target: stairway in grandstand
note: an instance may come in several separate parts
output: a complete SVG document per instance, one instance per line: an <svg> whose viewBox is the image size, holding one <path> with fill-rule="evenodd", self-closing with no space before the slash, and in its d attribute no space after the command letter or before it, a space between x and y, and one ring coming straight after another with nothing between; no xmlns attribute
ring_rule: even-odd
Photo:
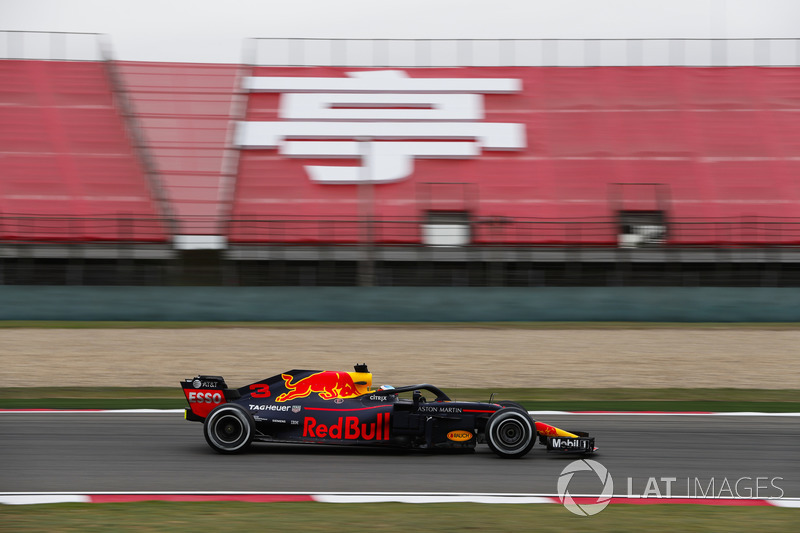
<svg viewBox="0 0 800 533"><path fill-rule="evenodd" d="M119 62L116 66L125 89L160 178L166 198L177 221L177 240L187 244L218 245L223 242L214 238L223 234L222 216L226 213L226 186L232 186L236 155L228 146L233 108L236 98L238 65L169 63Z"/></svg>

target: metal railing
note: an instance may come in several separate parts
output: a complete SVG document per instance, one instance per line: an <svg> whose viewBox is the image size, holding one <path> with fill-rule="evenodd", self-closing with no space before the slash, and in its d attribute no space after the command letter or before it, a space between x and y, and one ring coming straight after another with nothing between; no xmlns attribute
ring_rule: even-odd
<svg viewBox="0 0 800 533"><path fill-rule="evenodd" d="M144 217L133 215L93 217L18 215L0 215L0 245L26 243L65 243L104 242L125 244L170 242L173 219L168 217ZM546 219L499 217L476 217L465 224L469 237L467 246L568 247L597 246L618 246L620 242L621 224L615 217L599 217L564 219ZM289 217L271 218L234 216L223 220L206 217L188 217L185 222L196 225L204 223L209 227L228 227L228 240L235 245L283 245L344 246L363 245L363 219L356 217ZM666 226L663 247L682 246L733 247L739 248L780 246L800 247L800 218L779 218L749 215L740 219L670 219ZM371 220L375 246L425 246L425 229L435 225L426 219L414 217L376 218Z"/></svg>
<svg viewBox="0 0 800 533"><path fill-rule="evenodd" d="M172 221L166 218L129 215L94 217L61 216L13 215L0 215L0 246L12 244L71 244L104 243L127 245L141 243L167 243L170 239L169 227Z"/></svg>
<svg viewBox="0 0 800 533"><path fill-rule="evenodd" d="M800 219L685 220L669 221L664 243L644 243L637 251L622 246L619 223L613 218L550 220L492 218L474 219L468 224L470 237L466 246L425 246L423 228L427 220L414 218L373 221L378 255L368 259L362 241L362 222L358 217L310 218L231 218L228 251L197 255L183 254L172 247L165 219L149 217L75 217L0 215L0 285L273 285L365 285L362 269L369 259L372 268L369 285L394 286L604 286L608 285L675 286L800 286Z"/></svg>
<svg viewBox="0 0 800 533"><path fill-rule="evenodd" d="M102 34L94 33L26 31L0 30L0 59L64 60L69 61L102 61L101 43L104 38Z"/></svg>
<svg viewBox="0 0 800 533"><path fill-rule="evenodd" d="M332 39L310 38L253 38L246 43L244 63L258 66L328 66L351 67L433 67L550 66L557 67L638 66L800 66L800 38L712 39L411 39Z"/></svg>
<svg viewBox="0 0 800 533"><path fill-rule="evenodd" d="M525 218L493 217L477 217L467 224L471 245L488 246L548 247L616 246L620 244L621 223L615 217L600 217L552 220ZM800 246L800 218L744 217L737 220L715 219L669 220L663 246L752 247L777 246ZM230 243L264 245L268 244L330 246L361 245L363 221L356 217L334 217L323 219L307 217L277 218L233 217L228 222ZM376 219L371 221L377 246L424 246L423 228L430 224L424 219L410 218Z"/></svg>
<svg viewBox="0 0 800 533"><path fill-rule="evenodd" d="M243 63L257 66L420 67L491 66L553 66L576 67L611 66L800 66L800 38L700 39L689 38L671 39L352 39L330 38L253 38L246 41ZM103 60L101 48L106 36L95 33L0 30L0 59L25 59L98 61Z"/></svg>

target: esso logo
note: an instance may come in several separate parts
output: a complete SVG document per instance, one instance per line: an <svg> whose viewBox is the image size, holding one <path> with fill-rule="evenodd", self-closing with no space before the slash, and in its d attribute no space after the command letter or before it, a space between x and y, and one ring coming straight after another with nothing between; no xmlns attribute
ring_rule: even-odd
<svg viewBox="0 0 800 533"><path fill-rule="evenodd" d="M222 403L222 396L220 392L188 392L188 398L190 403Z"/></svg>

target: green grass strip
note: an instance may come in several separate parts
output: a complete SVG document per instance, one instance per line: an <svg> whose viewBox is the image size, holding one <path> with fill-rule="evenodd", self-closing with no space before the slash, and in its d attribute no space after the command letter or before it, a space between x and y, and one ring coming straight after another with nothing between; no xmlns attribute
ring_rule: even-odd
<svg viewBox="0 0 800 533"><path fill-rule="evenodd" d="M248 531L348 532L373 529L383 532L433 531L552 532L576 531L587 532L675 532L716 532L791 531L796 529L800 514L799 510L770 507L725 507L676 505L612 505L592 517L578 517L559 505L399 504L242 503L237 502L188 503L144 502L119 504L66 504L23 506L0 506L0 522L6 531L115 531L119 532Z"/></svg>
<svg viewBox="0 0 800 533"><path fill-rule="evenodd" d="M531 410L598 411L706 411L719 412L742 411L769 412L800 412L800 390L736 389L680 389L674 388L652 389L618 388L572 389L531 388L471 389L445 389L452 399L488 401L494 392L494 401L507 400L514 401ZM0 389L0 408L10 409L31 408L56 409L180 409L188 406L177 383L175 388L145 387L37 387L33 388L15 387Z"/></svg>
<svg viewBox="0 0 800 533"><path fill-rule="evenodd" d="M800 322L711 322L707 323L683 322L544 322L347 322L316 322L312 321L292 322L224 322L136 321L12 321L0 321L0 328L100 329L171 329L216 328L283 328L292 329L315 328L428 328L432 329L447 328L508 329L730 329L735 328L758 329L800 329Z"/></svg>

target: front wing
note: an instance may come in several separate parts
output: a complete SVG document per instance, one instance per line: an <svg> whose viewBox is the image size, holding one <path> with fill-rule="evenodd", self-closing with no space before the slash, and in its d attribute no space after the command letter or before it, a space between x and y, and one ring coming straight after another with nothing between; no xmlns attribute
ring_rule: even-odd
<svg viewBox="0 0 800 533"><path fill-rule="evenodd" d="M585 454L594 452L598 449L594 446L595 441L594 437L583 436L575 437L568 437L558 436L554 437L548 436L542 436L542 440L547 439L545 443L548 452L581 453Z"/></svg>

